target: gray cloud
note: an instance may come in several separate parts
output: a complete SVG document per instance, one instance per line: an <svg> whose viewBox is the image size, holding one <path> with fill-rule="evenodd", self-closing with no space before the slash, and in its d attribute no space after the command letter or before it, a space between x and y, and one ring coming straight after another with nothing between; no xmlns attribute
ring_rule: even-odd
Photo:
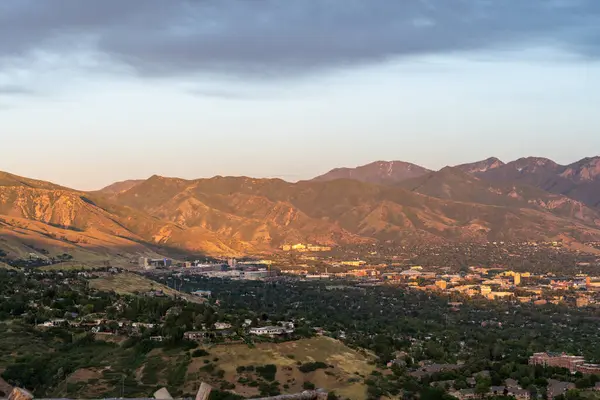
<svg viewBox="0 0 600 400"><path fill-rule="evenodd" d="M91 1L69 0L3 0L0 4L0 68L30 60L77 54L90 54L143 76L171 77L206 72L239 75L284 76L372 63L399 56L503 48L520 48L537 45L560 48L582 56L597 58L600 54L600 0L202 0L113 0Z"/></svg>

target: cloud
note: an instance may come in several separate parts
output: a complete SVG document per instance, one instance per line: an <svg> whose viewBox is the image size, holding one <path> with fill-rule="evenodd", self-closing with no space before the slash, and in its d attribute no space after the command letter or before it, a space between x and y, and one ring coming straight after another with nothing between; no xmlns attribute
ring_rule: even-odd
<svg viewBox="0 0 600 400"><path fill-rule="evenodd" d="M550 46L591 58L600 57L600 0L252 0L108 0L88 2L77 0L3 0L0 4L0 71L8 66L51 59L62 60L87 54L106 63L139 75L157 77L190 76L199 73L214 73L239 76L279 77L375 63L395 57L538 46Z"/></svg>
<svg viewBox="0 0 600 400"><path fill-rule="evenodd" d="M0 84L0 96L24 95L29 95L34 93L32 89L28 87L19 85L11 84Z"/></svg>

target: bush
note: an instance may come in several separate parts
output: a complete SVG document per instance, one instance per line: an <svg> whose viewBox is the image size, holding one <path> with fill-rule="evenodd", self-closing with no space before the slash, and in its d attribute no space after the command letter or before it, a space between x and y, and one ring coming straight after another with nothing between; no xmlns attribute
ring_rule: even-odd
<svg viewBox="0 0 600 400"><path fill-rule="evenodd" d="M236 368L236 372L239 373L237 374L242 373L246 371L246 368L243 366L239 366Z"/></svg>
<svg viewBox="0 0 600 400"><path fill-rule="evenodd" d="M279 383L277 382L267 383L262 381L259 385L259 390L261 395L264 396L276 396L280 394L282 394L281 393L279 389Z"/></svg>
<svg viewBox="0 0 600 400"><path fill-rule="evenodd" d="M221 382L220 389L223 390L230 390L235 389L235 384L228 382L223 382L222 384Z"/></svg>
<svg viewBox="0 0 600 400"><path fill-rule="evenodd" d="M203 371L211 373L215 370L215 366L212 364L209 363L199 369L202 371Z"/></svg>
<svg viewBox="0 0 600 400"><path fill-rule="evenodd" d="M303 383L303 389L308 390L313 390L315 389L315 385L312 383L307 381Z"/></svg>
<svg viewBox="0 0 600 400"><path fill-rule="evenodd" d="M311 362L303 364L299 367L300 372L306 373L315 371L319 369L327 369L328 365L322 362Z"/></svg>
<svg viewBox="0 0 600 400"><path fill-rule="evenodd" d="M192 357L196 357L194 358L200 357L209 356L209 354L206 350L202 349L197 349L192 352Z"/></svg>
<svg viewBox="0 0 600 400"><path fill-rule="evenodd" d="M268 364L261 367L256 367L256 372L263 378L268 381L274 381L277 370L277 366L272 364Z"/></svg>
<svg viewBox="0 0 600 400"><path fill-rule="evenodd" d="M209 400L243 400L244 398L245 397L226 391L224 391L213 389L210 394L209 396Z"/></svg>

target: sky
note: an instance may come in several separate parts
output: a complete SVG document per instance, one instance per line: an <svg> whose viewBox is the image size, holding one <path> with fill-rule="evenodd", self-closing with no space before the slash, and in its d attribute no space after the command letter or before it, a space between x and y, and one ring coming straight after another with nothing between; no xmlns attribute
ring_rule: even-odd
<svg viewBox="0 0 600 400"><path fill-rule="evenodd" d="M115 181L161 175L192 179L220 175L276 177L291 181L313 178L335 167L362 165L377 160L403 160L434 169L496 156L505 162L526 156L548 157L564 165L600 152L600 0L588 0L127 0L82 1L78 0L3 0L0 4L0 170L85 190L98 189Z"/></svg>

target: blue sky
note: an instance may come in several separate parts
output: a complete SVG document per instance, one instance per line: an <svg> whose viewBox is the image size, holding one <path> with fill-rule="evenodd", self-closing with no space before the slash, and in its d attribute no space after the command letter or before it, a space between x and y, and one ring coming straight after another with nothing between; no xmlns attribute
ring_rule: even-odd
<svg viewBox="0 0 600 400"><path fill-rule="evenodd" d="M549 157L562 164L600 153L600 2L593 0L543 0L490 2L482 0L428 0L399 2L395 0L307 0L303 2L268 0L174 1L80 2L73 0L8 0L0 5L0 170L52 181L80 189L96 189L117 180L148 177L153 174L194 178L228 174L303 180L340 166L355 166L377 160L404 160L433 169L495 156L507 161L529 155Z"/></svg>

